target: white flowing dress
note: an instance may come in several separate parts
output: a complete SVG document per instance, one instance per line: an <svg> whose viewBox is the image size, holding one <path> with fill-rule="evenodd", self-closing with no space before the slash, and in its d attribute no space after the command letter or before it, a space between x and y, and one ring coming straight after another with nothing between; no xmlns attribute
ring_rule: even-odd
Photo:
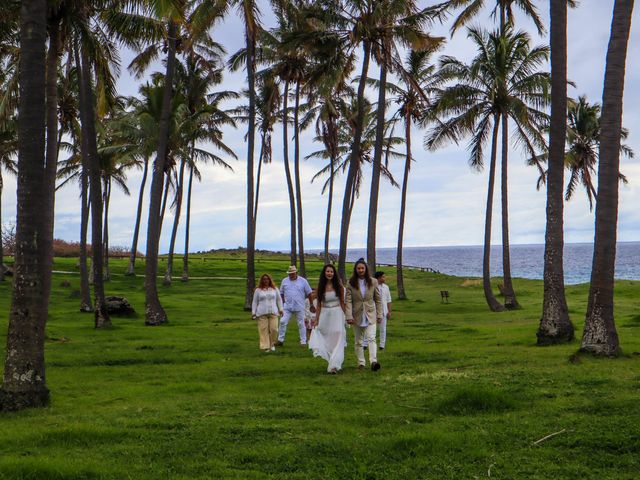
<svg viewBox="0 0 640 480"><path fill-rule="evenodd" d="M324 358L328 363L327 371L337 370L341 370L342 364L344 360L344 354L346 341L345 316L340 304L339 298L334 291L325 292L325 298L322 304L318 324L311 334L309 342L309 347L312 351L314 356Z"/></svg>

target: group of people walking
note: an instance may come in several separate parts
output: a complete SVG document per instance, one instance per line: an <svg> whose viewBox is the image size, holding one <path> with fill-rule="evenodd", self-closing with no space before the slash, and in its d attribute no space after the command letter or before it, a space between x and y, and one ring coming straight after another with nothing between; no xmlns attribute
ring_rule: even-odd
<svg viewBox="0 0 640 480"><path fill-rule="evenodd" d="M353 274L344 286L333 264L324 265L316 290L312 289L306 279L298 275L296 267L290 266L278 290L270 275L263 274L253 296L252 317L257 320L260 337L260 348L266 352L275 351L276 347L284 345L287 327L290 320L295 317L298 326L300 345L309 347L314 355L328 361L327 373L335 374L342 369L347 342L346 327L353 327L357 369L362 370L366 369L365 350L368 350L369 364L372 371L378 371L381 367L378 357L376 334L380 325L380 350L386 347L386 324L391 315L391 297L384 272L376 272L373 279L363 258L355 262Z"/></svg>

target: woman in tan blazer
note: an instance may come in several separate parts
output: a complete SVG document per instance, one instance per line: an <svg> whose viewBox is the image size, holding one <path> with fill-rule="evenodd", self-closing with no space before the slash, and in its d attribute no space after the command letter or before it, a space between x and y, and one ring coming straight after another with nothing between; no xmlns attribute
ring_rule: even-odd
<svg viewBox="0 0 640 480"><path fill-rule="evenodd" d="M359 259L355 264L353 274L346 287L346 322L353 326L355 339L355 349L359 370L363 370L366 364L363 346L363 339L367 338L370 365L372 370L377 372L380 368L380 364L377 360L376 332L377 324L381 322L383 314L383 309L377 283L371 276L367 265L363 259Z"/></svg>

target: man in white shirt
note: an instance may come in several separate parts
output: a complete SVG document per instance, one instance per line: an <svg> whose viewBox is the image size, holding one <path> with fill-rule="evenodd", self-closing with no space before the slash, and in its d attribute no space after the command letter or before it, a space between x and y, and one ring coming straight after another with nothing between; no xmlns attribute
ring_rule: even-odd
<svg viewBox="0 0 640 480"><path fill-rule="evenodd" d="M305 317L305 298L312 302L312 290L305 278L298 276L296 267L291 265L287 271L288 277L282 280L280 289L280 293L284 302L284 314L280 321L278 340L275 346L281 346L284 344L287 326L290 319L294 315L298 324L300 340L300 345L307 345L307 333L304 321ZM315 308L311 304L310 311L315 313Z"/></svg>
<svg viewBox="0 0 640 480"><path fill-rule="evenodd" d="M378 282L378 287L380 294L383 311L383 317L379 327L380 332L379 343L379 348L384 351L386 344L386 332L387 322L391 317L391 306L392 300L389 287L386 283L386 276L384 272L379 271L374 274L374 276Z"/></svg>

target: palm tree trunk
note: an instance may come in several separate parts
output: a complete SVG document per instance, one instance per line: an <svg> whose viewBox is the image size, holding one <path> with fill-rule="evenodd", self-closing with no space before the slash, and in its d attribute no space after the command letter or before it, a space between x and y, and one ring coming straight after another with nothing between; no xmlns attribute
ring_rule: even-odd
<svg viewBox="0 0 640 480"><path fill-rule="evenodd" d="M406 207L406 203L408 186L408 182L412 158L411 151L411 124L412 118L409 113L405 118L405 133L406 155L401 197L401 205L399 222L396 267L397 269L397 286L398 298L403 300L407 298L404 286L403 267L403 242Z"/></svg>
<svg viewBox="0 0 640 480"><path fill-rule="evenodd" d="M626 57L634 0L615 0L610 39L607 52L601 121L598 181L598 191L596 203L594 252L589 297L581 350L599 355L613 356L619 354L619 342L614 320L614 280L617 232L620 140L621 136Z"/></svg>
<svg viewBox="0 0 640 480"><path fill-rule="evenodd" d="M294 137L295 141L294 146L294 167L296 194L297 222L299 255L300 275L306 278L304 251L303 217L302 202L302 196L300 174L300 147L299 136L300 132L299 121L300 80L296 84L294 115Z"/></svg>
<svg viewBox="0 0 640 480"><path fill-rule="evenodd" d="M335 171L335 164L337 156L335 146L335 141L332 141L332 145L329 149L330 157L330 172L329 185L327 209L324 248L324 260L325 264L330 264L330 255L329 251L330 247L330 234L331 218L333 199ZM334 116L330 116L327 123L328 134L335 140L334 134L336 128Z"/></svg>
<svg viewBox="0 0 640 480"><path fill-rule="evenodd" d="M49 392L46 386L44 354L45 326L48 313L48 298L43 298L44 289L42 279L52 271L41 261L45 244L39 241L46 230L42 227L45 220L40 194L44 185L45 169L45 53L47 2L43 0L21 2L20 35L20 58L19 75L20 84L18 130L19 154L18 160L17 215L16 246L14 256L14 274L3 382L0 392L0 410L17 410L48 405Z"/></svg>
<svg viewBox="0 0 640 480"><path fill-rule="evenodd" d="M254 219L255 224L257 229L257 216L259 201L260 186L261 180L262 167L264 151L264 133L262 136L261 146L259 156L258 166L256 178L256 183L255 198L253 215Z"/></svg>
<svg viewBox="0 0 640 480"><path fill-rule="evenodd" d="M109 245L108 222L108 216L110 200L111 186L111 180L107 178L105 182L104 203L104 215L103 238L104 260L104 281L110 281L109 258Z"/></svg>
<svg viewBox="0 0 640 480"><path fill-rule="evenodd" d="M183 158L181 161L178 183L176 190L176 195L175 212L170 244L166 271L163 284L167 287L171 285L173 270L173 261L175 246L181 211L183 190L184 174L186 163Z"/></svg>
<svg viewBox="0 0 640 480"><path fill-rule="evenodd" d="M255 136L256 99L255 86L255 39L250 27L249 22L246 22L247 64L248 85L249 93L249 109L247 150L247 254L246 289L244 307L245 310L250 310L255 288L255 219L253 218L254 196L254 158Z"/></svg>
<svg viewBox="0 0 640 480"><path fill-rule="evenodd" d="M492 137L492 144L486 207L483 258L483 286L485 297L490 309L495 312L504 311L504 306L498 302L492 291L491 284L490 262L491 244L491 237L492 215L495 175L497 155L497 146L500 118L497 114L494 118L494 125Z"/></svg>
<svg viewBox="0 0 640 480"><path fill-rule="evenodd" d="M164 192L162 197L162 201L159 218L158 237L160 239L166 207L168 199L168 193L170 188L171 182L171 178L170 176L171 172L167 172L164 177Z"/></svg>
<svg viewBox="0 0 640 480"><path fill-rule="evenodd" d="M289 81L285 80L283 96L283 148L285 173L290 205L290 235L291 239L290 254L290 264L296 266L297 264L297 253L296 212L296 204L292 178L289 165L288 140L288 103Z"/></svg>
<svg viewBox="0 0 640 480"><path fill-rule="evenodd" d="M386 90L387 68L385 61L383 60L380 67L380 83L378 89L378 98L376 126L376 136L375 140L369 208L368 228L367 237L367 262L371 272L376 271L376 232L379 190L381 167L385 128L386 101Z"/></svg>
<svg viewBox="0 0 640 480"><path fill-rule="evenodd" d="M91 297L88 266L87 265L87 235L90 204L88 192L88 173L83 160L81 179L81 217L80 240L79 265L80 275L80 311L86 313L93 312Z"/></svg>
<svg viewBox="0 0 640 480"><path fill-rule="evenodd" d="M57 86L60 42L60 20L54 14L49 23L49 45L46 62L46 156L45 179L45 191L43 209L45 213L45 227L46 235L42 238L45 243L43 262L48 265L50 271L53 267L53 243L55 200L55 183L57 171L58 155L58 115ZM46 273L43 279L44 293L45 297L49 298L51 286L51 275Z"/></svg>
<svg viewBox="0 0 640 480"><path fill-rule="evenodd" d="M161 228L160 217L160 204L165 173L165 165L168 147L169 132L171 117L171 105L175 65L177 26L173 21L169 19L168 28L168 48L163 99L159 129L157 155L154 163L152 177L147 235L147 250L145 266L145 325L155 326L167 323L168 319L159 299L157 289L158 251Z"/></svg>
<svg viewBox="0 0 640 480"><path fill-rule="evenodd" d="M369 43L365 41L363 45L363 64L357 94L358 107L354 137L348 171L346 180L342 212L339 253L338 258L338 272L342 279L346 281L346 259L348 240L348 234L350 223L352 209L355 179L361 155L361 142L364 126L364 95L369 64L371 47Z"/></svg>
<svg viewBox="0 0 640 480"><path fill-rule="evenodd" d="M88 53L83 48L80 54L81 66L79 70L81 91L80 96L80 110L82 126L82 134L86 136L87 158L91 204L92 232L92 258L94 294L94 324L96 328L111 327L111 322L106 309L103 278L102 219L102 200L100 167L97 148L97 139L95 125L94 101L91 78L91 68L88 57Z"/></svg>
<svg viewBox="0 0 640 480"><path fill-rule="evenodd" d="M549 152L547 178L547 197L544 265L544 291L542 315L537 333L537 345L543 345L568 342L574 338L574 327L569 318L564 286L563 253L564 242L563 231L563 217L564 153L566 138L567 86L567 2L563 0L550 0L550 16L551 20L550 31L551 55L551 114L549 138Z"/></svg>
<svg viewBox="0 0 640 480"><path fill-rule="evenodd" d="M505 307L510 310L521 308L517 301L512 282L510 266L510 250L509 233L508 210L508 148L509 144L508 129L508 116L502 113L502 136L501 189L502 223L502 243L503 265L503 279Z"/></svg>
<svg viewBox="0 0 640 480"><path fill-rule="evenodd" d="M148 159L145 158L143 173L139 194L138 204L133 236L131 252L127 271L125 275L135 276L135 262L137 254L137 248L142 210L142 205L148 170Z"/></svg>
<svg viewBox="0 0 640 480"><path fill-rule="evenodd" d="M188 267L189 255L189 240L190 226L191 204L192 183L193 179L193 166L190 166L189 179L187 197L186 213L185 224L185 243L183 261L183 271L181 281L186 282L189 280L189 271Z"/></svg>

